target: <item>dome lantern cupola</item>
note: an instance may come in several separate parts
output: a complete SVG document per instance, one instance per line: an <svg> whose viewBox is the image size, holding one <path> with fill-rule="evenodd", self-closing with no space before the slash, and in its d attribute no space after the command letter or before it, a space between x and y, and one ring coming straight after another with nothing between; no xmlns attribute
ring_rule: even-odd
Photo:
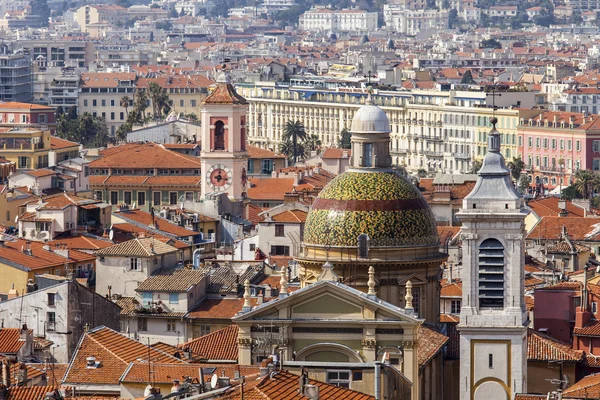
<svg viewBox="0 0 600 400"><path fill-rule="evenodd" d="M389 151L390 134L391 130L388 118L384 111L379 107L373 104L371 91L370 87L365 105L360 108L356 113L353 118L350 131L352 134L351 140L352 146L352 168L368 169L381 168L389 168L391 164L391 157Z"/></svg>

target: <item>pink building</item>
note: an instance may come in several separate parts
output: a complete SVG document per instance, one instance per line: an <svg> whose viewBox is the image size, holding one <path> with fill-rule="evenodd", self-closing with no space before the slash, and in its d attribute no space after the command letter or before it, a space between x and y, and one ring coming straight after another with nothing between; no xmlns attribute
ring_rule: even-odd
<svg viewBox="0 0 600 400"><path fill-rule="evenodd" d="M534 118L522 119L518 128L519 133L518 152L526 165L526 172L530 179L532 187L539 187L542 183L545 189L551 190L559 186L568 186L574 173L580 169L600 171L600 116L583 113L576 113L547 111Z"/></svg>

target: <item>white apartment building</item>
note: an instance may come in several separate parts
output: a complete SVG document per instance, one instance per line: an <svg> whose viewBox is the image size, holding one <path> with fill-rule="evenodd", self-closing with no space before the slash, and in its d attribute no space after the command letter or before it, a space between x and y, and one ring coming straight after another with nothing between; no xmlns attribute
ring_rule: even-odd
<svg viewBox="0 0 600 400"><path fill-rule="evenodd" d="M314 32L341 32L345 31L360 32L370 32L377 29L377 12L368 12L363 10L351 9L334 10L329 8L321 7L313 7L308 11L301 15L299 21L300 29L305 31Z"/></svg>
<svg viewBox="0 0 600 400"><path fill-rule="evenodd" d="M406 166L411 171L420 170L465 173L469 171L476 156L475 147L478 140L478 131L487 124L482 118L489 118L491 110L483 107L486 103L486 94L482 92L419 90L410 92L376 91L372 100L385 111L390 121L391 129L391 152L393 164ZM302 87L284 86L269 82L259 82L255 84L239 84L237 89L249 102L247 127L249 144L275 150L282 140L284 126L288 120L299 120L303 122L308 134L317 134L325 147L337 147L341 130L348 128L356 110L366 101L367 93L359 88L318 89L313 87Z"/></svg>
<svg viewBox="0 0 600 400"><path fill-rule="evenodd" d="M428 10L424 9L412 11L396 5L384 5L384 19L387 29L406 35L415 35L424 30L431 29L446 29L448 26L448 11Z"/></svg>

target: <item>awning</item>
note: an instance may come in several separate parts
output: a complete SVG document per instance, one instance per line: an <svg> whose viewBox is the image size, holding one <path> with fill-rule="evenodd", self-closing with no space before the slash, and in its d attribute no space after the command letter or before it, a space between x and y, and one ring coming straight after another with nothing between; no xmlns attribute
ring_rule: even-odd
<svg viewBox="0 0 600 400"><path fill-rule="evenodd" d="M305 92L302 97L305 99L310 97L316 92L312 91L308 91L310 92Z"/></svg>

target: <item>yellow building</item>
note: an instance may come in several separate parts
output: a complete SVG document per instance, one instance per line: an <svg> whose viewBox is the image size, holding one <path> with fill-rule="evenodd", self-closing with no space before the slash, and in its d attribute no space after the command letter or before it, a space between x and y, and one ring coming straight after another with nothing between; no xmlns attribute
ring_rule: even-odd
<svg viewBox="0 0 600 400"><path fill-rule="evenodd" d="M43 168L71 158L75 158L79 156L79 144L55 137L51 136L50 132L36 129L18 128L5 128L0 131L0 157L16 163L17 169L32 169Z"/></svg>
<svg viewBox="0 0 600 400"><path fill-rule="evenodd" d="M53 246L52 241L47 244L39 242L34 242L23 239L18 239L0 243L0 293L5 294L12 288L16 289L20 294L26 290L28 279L35 279L35 275L48 274L66 276L70 273L74 273L80 270L93 271L95 267L96 256L85 253Z"/></svg>

